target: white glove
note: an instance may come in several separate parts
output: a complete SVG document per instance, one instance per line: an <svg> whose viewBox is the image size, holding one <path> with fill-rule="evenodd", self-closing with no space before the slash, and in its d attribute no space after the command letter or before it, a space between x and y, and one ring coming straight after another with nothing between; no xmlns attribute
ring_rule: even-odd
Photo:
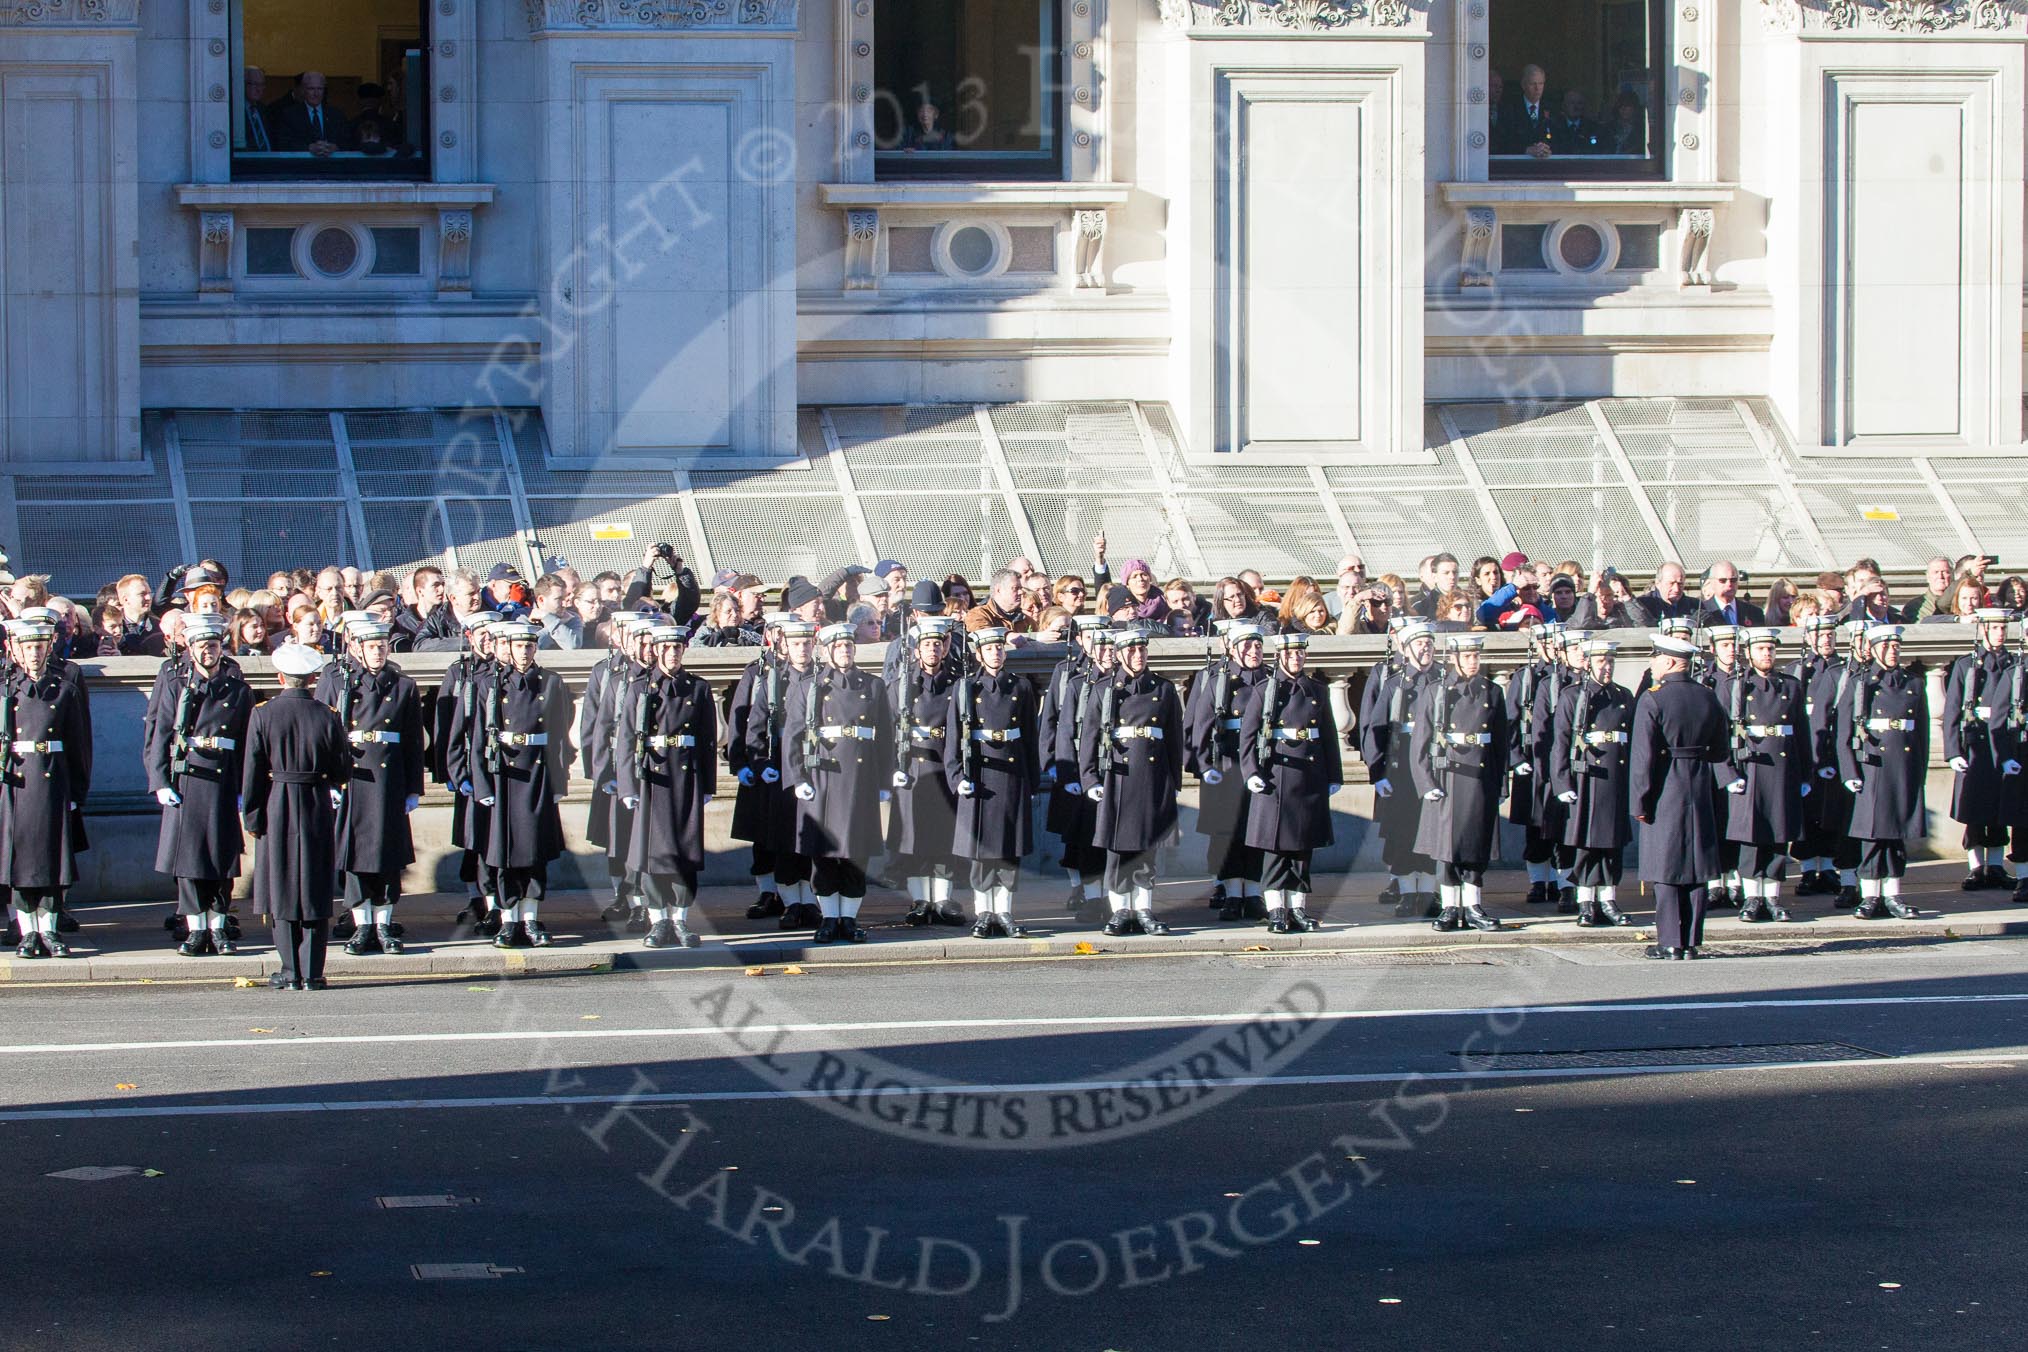
<svg viewBox="0 0 2028 1352"><path fill-rule="evenodd" d="M1071 781L1063 786L1063 791L1070 796L1082 796L1083 792L1083 786L1078 781Z"/></svg>
<svg viewBox="0 0 2028 1352"><path fill-rule="evenodd" d="M2019 761L2010 759L2002 763L2003 776L2014 776L2022 773L2022 766Z"/></svg>
<svg viewBox="0 0 2028 1352"><path fill-rule="evenodd" d="M165 807L176 807L181 805L182 799L174 788L164 787L156 791L155 795L159 803Z"/></svg>
<svg viewBox="0 0 2028 1352"><path fill-rule="evenodd" d="M1732 781L1725 786L1725 791L1730 794L1741 795L1747 791L1747 784L1744 779Z"/></svg>
<svg viewBox="0 0 2028 1352"><path fill-rule="evenodd" d="M1520 762L1515 765L1512 770L1513 775L1517 777L1523 777L1532 775L1532 765L1527 762Z"/></svg>
<svg viewBox="0 0 2028 1352"><path fill-rule="evenodd" d="M479 806L490 808L496 804L496 797L488 796L476 800Z"/></svg>
<svg viewBox="0 0 2028 1352"><path fill-rule="evenodd" d="M1247 787L1252 793L1261 794L1269 791L1269 785L1262 777L1255 775L1248 778L1246 782Z"/></svg>
<svg viewBox="0 0 2028 1352"><path fill-rule="evenodd" d="M1818 771L1819 778L1827 780L1835 778L1837 773L1835 767L1825 766Z"/></svg>
<svg viewBox="0 0 2028 1352"><path fill-rule="evenodd" d="M751 767L741 767L736 776L738 784L742 787L751 786L755 781L755 776Z"/></svg>
<svg viewBox="0 0 2028 1352"><path fill-rule="evenodd" d="M1954 771L1961 773L1966 772L1969 768L1969 761L1967 757L1960 755L1949 758L1948 765Z"/></svg>
<svg viewBox="0 0 2028 1352"><path fill-rule="evenodd" d="M959 796L969 798L974 796L976 792L976 785L968 779L961 779L956 786L956 792Z"/></svg>
<svg viewBox="0 0 2028 1352"><path fill-rule="evenodd" d="M905 771L896 770L891 778L891 783L894 788L900 789L908 787L909 779Z"/></svg>
<svg viewBox="0 0 2028 1352"><path fill-rule="evenodd" d="M1845 787L1850 792L1857 793L1863 789L1863 781L1859 779L1849 779L1843 782Z"/></svg>
<svg viewBox="0 0 2028 1352"><path fill-rule="evenodd" d="M1805 798L1809 796L1811 791L1811 786L1806 782L1802 782L1799 786L1799 797Z"/></svg>
<svg viewBox="0 0 2028 1352"><path fill-rule="evenodd" d="M813 786L805 783L795 786L794 794L797 799L805 802L814 800L815 795Z"/></svg>
<svg viewBox="0 0 2028 1352"><path fill-rule="evenodd" d="M1444 790L1440 788L1433 788L1423 795L1425 801L1433 802L1442 800L1446 795Z"/></svg>
<svg viewBox="0 0 2028 1352"><path fill-rule="evenodd" d="M420 795L409 795L405 797L404 806L404 813L413 813L419 805L420 801Z"/></svg>
<svg viewBox="0 0 2028 1352"><path fill-rule="evenodd" d="M329 794L330 801L334 810L341 808L344 800L344 795L342 790L336 789L330 789Z"/></svg>
<svg viewBox="0 0 2028 1352"><path fill-rule="evenodd" d="M1382 799L1390 798L1393 792L1390 779L1383 778L1374 782L1373 787L1375 794Z"/></svg>
<svg viewBox="0 0 2028 1352"><path fill-rule="evenodd" d="M621 799L624 806L630 811L637 810L639 803L639 798L636 796L626 796Z"/></svg>
<svg viewBox="0 0 2028 1352"><path fill-rule="evenodd" d="M879 802L884 803L891 801L892 795L890 790L883 789L879 791L878 798Z"/></svg>
<svg viewBox="0 0 2028 1352"><path fill-rule="evenodd" d="M1575 790L1566 790L1557 795L1558 800L1568 805L1573 805L1577 803L1579 798L1579 793Z"/></svg>
<svg viewBox="0 0 2028 1352"><path fill-rule="evenodd" d="M1217 786L1223 781L1223 773L1214 767L1205 769L1200 776L1201 781L1206 785Z"/></svg>
<svg viewBox="0 0 2028 1352"><path fill-rule="evenodd" d="M779 782L781 777L779 770L772 766L763 768L761 778L765 783L772 784Z"/></svg>
<svg viewBox="0 0 2028 1352"><path fill-rule="evenodd" d="M1084 791L1085 795L1091 802L1102 802L1106 794L1103 786L1095 785Z"/></svg>

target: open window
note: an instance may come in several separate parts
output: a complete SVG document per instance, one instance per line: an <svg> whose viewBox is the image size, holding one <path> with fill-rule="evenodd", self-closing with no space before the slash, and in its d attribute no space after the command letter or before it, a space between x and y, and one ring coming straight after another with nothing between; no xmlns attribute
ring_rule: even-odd
<svg viewBox="0 0 2028 1352"><path fill-rule="evenodd" d="M879 0L875 21L875 175L882 179L1055 179L1063 175L1060 0Z"/></svg>
<svg viewBox="0 0 2028 1352"><path fill-rule="evenodd" d="M1666 173L1667 110L1662 104L1666 54L1666 9L1655 0L1499 0L1489 14L1488 136L1489 170L1494 178L1607 179L1661 178Z"/></svg>
<svg viewBox="0 0 2028 1352"><path fill-rule="evenodd" d="M236 179L428 179L430 172L429 4L420 0L232 0L232 64L238 75L233 92L232 178Z"/></svg>

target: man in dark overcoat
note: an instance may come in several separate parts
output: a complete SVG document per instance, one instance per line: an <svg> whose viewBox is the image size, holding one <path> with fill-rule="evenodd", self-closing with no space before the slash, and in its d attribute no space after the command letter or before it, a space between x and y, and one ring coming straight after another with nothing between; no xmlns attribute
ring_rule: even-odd
<svg viewBox="0 0 2028 1352"><path fill-rule="evenodd" d="M1507 757L1508 731L1503 693L1481 669L1483 635L1459 632L1446 637L1448 670L1420 690L1412 714L1411 754L1414 789L1423 803L1414 849L1437 862L1441 908L1433 927L1441 931L1501 929L1500 923L1483 909L1483 873L1490 862Z"/></svg>
<svg viewBox="0 0 2028 1352"><path fill-rule="evenodd" d="M813 936L816 942L864 942L868 936L856 920L866 893L868 861L882 848L881 804L889 799L894 762L893 728L882 678L858 667L855 629L846 623L823 627L816 638L829 666L796 684L790 694L783 739L784 781L793 797L794 851L810 859L820 918Z"/></svg>
<svg viewBox="0 0 2028 1352"><path fill-rule="evenodd" d="M1709 881L1718 873L1719 825L1714 802L1719 773L1729 778L1724 712L1710 688L1692 678L1689 665L1698 650L1693 641L1665 633L1656 636L1649 672L1654 684L1635 703L1630 794L1636 819L1648 828L1641 839L1641 877L1656 887L1656 944L1645 955L1658 959L1694 959L1701 944Z"/></svg>
<svg viewBox="0 0 2028 1352"><path fill-rule="evenodd" d="M1274 653L1274 666L1246 692L1238 738L1238 773L1251 799L1244 818L1246 845L1262 854L1261 883L1270 931L1280 934L1306 932L1319 926L1306 907L1313 890L1311 867L1314 851L1334 841L1330 812L1332 794L1342 785L1342 759L1336 721L1326 685L1306 673L1308 636L1299 632L1269 636L1262 645Z"/></svg>
<svg viewBox="0 0 2028 1352"><path fill-rule="evenodd" d="M22 931L16 954L23 958L72 956L56 922L63 891L76 881L75 844L71 823L73 809L83 807L90 788L91 769L83 704L76 687L50 667L56 627L47 621L16 619L6 625L15 664L0 679L0 884L11 891Z"/></svg>
<svg viewBox="0 0 2028 1352"><path fill-rule="evenodd" d="M506 662L483 690L471 783L475 804L484 809L480 850L481 864L494 872L502 923L493 943L500 948L549 945L551 937L539 919L539 906L546 893L548 864L563 853L564 842L559 805L569 784L572 699L562 679L535 663L540 627L527 621L509 621L495 626L496 645L504 645Z"/></svg>
<svg viewBox="0 0 2028 1352"><path fill-rule="evenodd" d="M252 893L256 912L272 919L280 967L269 982L276 989L323 989L336 864L334 796L346 781L350 760L342 726L334 713L312 697L310 687L326 660L321 652L292 642L277 649L273 657L282 690L254 711L249 721L241 790L243 828L257 841Z"/></svg>
<svg viewBox="0 0 2028 1352"><path fill-rule="evenodd" d="M990 626L970 632L978 663L977 673L961 677L947 707L943 771L958 799L953 838L954 855L970 862L970 881L975 901L974 938L1019 937L1025 933L1015 922L1013 901L1021 860L1031 846L1033 796L1040 781L1038 710L1032 684L1007 668L1008 635L1004 627Z"/></svg>
<svg viewBox="0 0 2028 1352"><path fill-rule="evenodd" d="M962 676L962 664L947 660L955 622L943 616L921 615L895 645L912 647L914 653L892 664L888 690L895 730L896 764L893 774L888 848L912 902L905 918L910 925L963 924L966 916L952 899L955 875L954 843L958 806L953 784L945 770L948 721L952 693Z"/></svg>
<svg viewBox="0 0 2028 1352"><path fill-rule="evenodd" d="M1222 921L1267 918L1260 852L1249 844L1247 826L1253 796L1245 790L1241 768L1241 723L1247 700L1266 674L1262 664L1263 627L1250 621L1220 621L1225 655L1196 677L1185 705L1186 769L1199 778L1197 832L1206 837L1207 864L1215 885L1211 899Z"/></svg>
<svg viewBox="0 0 2028 1352"><path fill-rule="evenodd" d="M344 951L355 956L374 953L399 954L404 944L394 929L393 912L401 894L402 873L416 859L409 818L420 802L426 779L422 702L417 685L388 659L393 631L385 622L372 617L351 628L359 666L340 690L335 711L345 730L351 764L348 778L337 805L337 859L343 875L344 898L356 928Z"/></svg>
<svg viewBox="0 0 2028 1352"><path fill-rule="evenodd" d="M656 665L649 679L628 686L613 735L615 781L629 831L625 854L626 875L638 879L650 922L643 939L644 946L696 948L700 941L688 924L704 859L704 808L717 790L717 708L708 684L682 667L692 631L686 626L660 623L645 630L645 640Z"/></svg>
<svg viewBox="0 0 2028 1352"><path fill-rule="evenodd" d="M1111 912L1103 930L1109 936L1168 934L1169 928L1153 914L1153 893L1159 849L1175 840L1182 765L1183 712L1173 683L1147 669L1147 633L1115 631L1115 674L1092 687L1093 709L1081 753L1079 780L1088 798L1097 805L1092 843L1106 852L1106 886Z"/></svg>
<svg viewBox="0 0 2028 1352"><path fill-rule="evenodd" d="M1723 699L1727 711L1730 765L1736 776L1725 784L1723 835L1738 847L1737 869L1743 896L1740 919L1752 924L1793 919L1780 902L1789 846L1802 832L1804 799L1813 791L1810 732L1807 724L1806 695L1799 681L1776 667L1780 631L1763 627L1743 631L1748 660L1728 681Z"/></svg>
<svg viewBox="0 0 2028 1352"><path fill-rule="evenodd" d="M165 686L165 713L154 721L142 753L148 784L162 808L155 868L175 880L179 913L186 919L186 937L177 950L186 957L237 952L226 925L233 881L238 877L244 840L239 821L239 800L248 725L254 706L253 694L236 666L224 664L225 621L219 617L191 617L185 624L188 662Z"/></svg>
<svg viewBox="0 0 2028 1352"><path fill-rule="evenodd" d="M1917 918L1920 912L1899 901L1909 842L1923 840L1927 830L1925 785L1929 754L1930 718L1926 674L1920 665L1901 662L1901 626L1889 624L1870 625L1866 635L1874 666L1855 683L1837 710L1837 753L1841 780L1853 797L1849 833L1859 846L1858 883L1861 900L1853 914L1860 919Z"/></svg>
<svg viewBox="0 0 2028 1352"><path fill-rule="evenodd" d="M1617 640L1587 636L1582 649L1587 666L1584 679L1566 689L1556 705L1550 735L1550 788L1565 812L1562 841L1572 858L1570 877L1578 905L1577 925L1584 927L1628 925L1632 921L1616 907L1617 888L1622 877L1624 849L1629 840L1630 731L1634 713L1635 697L1615 680Z"/></svg>

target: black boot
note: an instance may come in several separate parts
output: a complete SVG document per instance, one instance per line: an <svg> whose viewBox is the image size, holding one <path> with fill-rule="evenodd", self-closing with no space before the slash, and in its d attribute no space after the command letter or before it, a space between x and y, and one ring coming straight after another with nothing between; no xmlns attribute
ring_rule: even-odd
<svg viewBox="0 0 2028 1352"><path fill-rule="evenodd" d="M1221 922L1238 922L1246 919L1246 905L1243 899L1228 897L1220 908L1218 917Z"/></svg>
<svg viewBox="0 0 2028 1352"><path fill-rule="evenodd" d="M1558 914L1571 915L1577 914L1579 909L1576 896L1576 888L1571 885L1567 885L1558 890Z"/></svg>
<svg viewBox="0 0 2028 1352"><path fill-rule="evenodd" d="M1614 902L1601 897L1597 902L1597 913L1601 923L1608 926L1619 927L1629 926L1633 923L1630 917L1618 910Z"/></svg>
<svg viewBox="0 0 2028 1352"><path fill-rule="evenodd" d="M1379 891L1376 897L1376 903L1383 906L1400 904L1403 895L1399 880L1391 877L1386 885Z"/></svg>
<svg viewBox="0 0 2028 1352"><path fill-rule="evenodd" d="M1763 909L1763 903L1758 896L1746 898L1741 908L1739 919L1746 923L1764 923L1773 919L1772 913Z"/></svg>
<svg viewBox="0 0 2028 1352"><path fill-rule="evenodd" d="M1268 929L1272 934L1287 934L1294 931L1289 910L1284 907L1275 907L1268 912Z"/></svg>
<svg viewBox="0 0 2028 1352"><path fill-rule="evenodd" d="M1889 916L1899 919L1912 920L1920 918L1920 913L1917 909L1905 904L1897 897L1883 897L1881 904Z"/></svg>
<svg viewBox="0 0 2028 1352"><path fill-rule="evenodd" d="M1420 894L1409 892L1402 894L1393 912L1396 918L1426 918L1424 906Z"/></svg>
<svg viewBox="0 0 2028 1352"><path fill-rule="evenodd" d="M1968 892L1983 890L1989 886L1984 870L1978 867L1973 867L1961 881L1961 891Z"/></svg>
<svg viewBox="0 0 2028 1352"><path fill-rule="evenodd" d="M841 941L853 943L862 943L867 942L869 935L858 923L855 917L842 916L837 919L837 938Z"/></svg>
<svg viewBox="0 0 2028 1352"><path fill-rule="evenodd" d="M1229 918L1222 914L1228 902L1228 894L1222 883L1215 882L1208 899L1207 903L1210 909L1221 912L1221 919Z"/></svg>
<svg viewBox="0 0 2028 1352"><path fill-rule="evenodd" d="M1421 894L1424 900L1422 912L1424 918L1434 919L1440 916L1442 909L1438 894L1433 892Z"/></svg>
<svg viewBox="0 0 2028 1352"><path fill-rule="evenodd" d="M623 893L616 892L614 900L600 912L600 918L609 923L615 923L628 919L631 909L628 900Z"/></svg>
<svg viewBox="0 0 2028 1352"><path fill-rule="evenodd" d="M1888 914L1880 897L1869 897L1863 899L1852 913L1855 919L1872 920L1883 918Z"/></svg>
<svg viewBox="0 0 2028 1352"><path fill-rule="evenodd" d="M1123 937L1139 933L1133 911L1119 910L1112 912L1103 927L1103 933L1110 937Z"/></svg>
<svg viewBox="0 0 2028 1352"><path fill-rule="evenodd" d="M917 901L904 916L905 923L914 927L925 927L931 924L933 919L933 909L929 901Z"/></svg>
<svg viewBox="0 0 2028 1352"><path fill-rule="evenodd" d="M823 944L835 942L840 938L839 929L839 918L831 917L820 917L813 932L813 942Z"/></svg>
<svg viewBox="0 0 2028 1352"><path fill-rule="evenodd" d="M1587 898L1581 902L1576 922L1577 927L1585 928L1602 927L1608 923L1604 918L1595 899Z"/></svg>
<svg viewBox="0 0 2028 1352"><path fill-rule="evenodd" d="M819 907L813 902L798 902L787 906L778 921L779 929L787 931L818 928L824 918Z"/></svg>
<svg viewBox="0 0 2028 1352"><path fill-rule="evenodd" d="M665 918L652 923L648 932L642 939L643 946L650 949L658 949L675 944L675 936L673 924Z"/></svg>
<svg viewBox="0 0 2028 1352"><path fill-rule="evenodd" d="M1536 880L1531 882L1525 898L1525 905L1537 905L1546 904L1549 899L1547 882L1540 880Z"/></svg>
<svg viewBox="0 0 2028 1352"><path fill-rule="evenodd" d="M1463 912L1465 923L1471 927L1483 932L1497 932L1504 928L1501 922L1478 906L1467 906ZM1571 908L1575 909L1574 901Z"/></svg>
<svg viewBox="0 0 2028 1352"><path fill-rule="evenodd" d="M395 926L390 923L377 926L378 945L382 953L392 955L401 954L404 949L403 940L395 934Z"/></svg>
<svg viewBox="0 0 2028 1352"><path fill-rule="evenodd" d="M639 935L645 934L650 924L645 905L635 901L630 904L627 917L626 928L628 933Z"/></svg>
<svg viewBox="0 0 2028 1352"><path fill-rule="evenodd" d="M1004 913L995 913L995 918L1002 933L1006 936L1012 938L1022 938L1027 936L1027 930L1013 921L1012 917Z"/></svg>
<svg viewBox="0 0 2028 1352"><path fill-rule="evenodd" d="M1264 920L1269 918L1269 909L1266 904L1264 896L1257 894L1252 894L1245 897L1243 918L1249 920Z"/></svg>
<svg viewBox="0 0 2028 1352"><path fill-rule="evenodd" d="M2028 875L2024 875L2021 879L2017 880L2014 886L2011 901L2016 904L2028 904Z"/></svg>
<svg viewBox="0 0 2028 1352"><path fill-rule="evenodd" d="M1986 865L1984 871L1987 887L1994 890L2005 890L2012 884L2005 867L2001 865Z"/></svg>
<svg viewBox="0 0 2028 1352"><path fill-rule="evenodd" d="M486 908L476 924L476 932L483 937L497 937L503 926L503 914L497 907L489 906L483 900L476 904Z"/></svg>
<svg viewBox="0 0 2028 1352"><path fill-rule="evenodd" d="M1466 928L1463 909L1459 907L1440 907L1438 915L1432 922L1432 928L1439 932L1456 932Z"/></svg>
<svg viewBox="0 0 2028 1352"><path fill-rule="evenodd" d="M191 957L203 956L213 952L208 929L193 926L189 937L176 949L181 955Z"/></svg>
<svg viewBox="0 0 2028 1352"><path fill-rule="evenodd" d="M1852 908L1861 905L1862 898L1857 885L1840 885L1836 897L1835 905L1841 908Z"/></svg>
<svg viewBox="0 0 2028 1352"><path fill-rule="evenodd" d="M747 909L746 914L747 919L759 919L778 918L783 914L784 908L783 900L777 892L769 891L758 898L756 902Z"/></svg>
<svg viewBox="0 0 2028 1352"><path fill-rule="evenodd" d="M1000 937L1000 932L997 915L989 912L981 912L972 927L971 936L978 939L988 939Z"/></svg>
<svg viewBox="0 0 2028 1352"><path fill-rule="evenodd" d="M1763 901L1768 920L1779 923L1793 923L1796 919L1778 900Z"/></svg>
<svg viewBox="0 0 2028 1352"><path fill-rule="evenodd" d="M553 939L545 925L538 921L532 921L523 926L525 946L538 948L551 946Z"/></svg>
<svg viewBox="0 0 2028 1352"><path fill-rule="evenodd" d="M492 939L493 947L504 950L521 946L521 927L518 923L500 923Z"/></svg>
<svg viewBox="0 0 2028 1352"><path fill-rule="evenodd" d="M1289 908L1290 922L1295 932L1306 932L1318 930L1321 921L1309 915L1305 907L1299 904Z"/></svg>
<svg viewBox="0 0 2028 1352"><path fill-rule="evenodd" d="M374 926L355 926L352 936L344 946L344 950L348 955L357 956L371 954L379 951L378 935Z"/></svg>
<svg viewBox="0 0 2028 1352"><path fill-rule="evenodd" d="M937 904L932 910L932 922L952 927L963 927L969 922L964 913L955 903L946 901Z"/></svg>
<svg viewBox="0 0 2028 1352"><path fill-rule="evenodd" d="M1669 947L1657 945L1646 947L1643 953L1644 957L1651 960L1673 960L1677 958L1679 951Z"/></svg>
<svg viewBox="0 0 2028 1352"><path fill-rule="evenodd" d="M694 949L701 946L701 939L681 920L671 921L674 945L687 949Z"/></svg>
<svg viewBox="0 0 2028 1352"><path fill-rule="evenodd" d="M1153 911L1144 909L1133 912L1139 929L1142 934L1151 936L1166 935L1171 932L1167 925L1155 917Z"/></svg>

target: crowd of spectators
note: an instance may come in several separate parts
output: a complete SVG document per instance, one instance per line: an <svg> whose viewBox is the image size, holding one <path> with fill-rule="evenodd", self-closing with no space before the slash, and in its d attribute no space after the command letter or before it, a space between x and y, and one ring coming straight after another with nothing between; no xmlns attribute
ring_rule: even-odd
<svg viewBox="0 0 2028 1352"><path fill-rule="evenodd" d="M398 651L455 651L462 647L463 616L486 609L538 623L544 649L608 648L610 616L648 600L696 626L695 647L757 644L764 614L775 607L814 621L851 623L866 643L895 638L911 613L934 611L961 617L969 628L1002 625L1021 642L1062 640L1074 615L1094 613L1154 636L1206 636L1221 619L1245 618L1285 631L1325 635L1380 634L1397 614L1421 616L1443 630L1517 631L1553 619L1580 630L1652 628L1664 618L1693 617L1699 624L1798 625L1815 613L1907 623L1970 623L1974 609L1994 604L2028 617L2028 579L1992 576L1992 560L1974 555L1930 560L1921 594L1897 603L1874 560L1861 559L1845 572L1770 579L1749 595L1749 577L1724 559L1694 577L1673 560L1657 565L1644 592L1612 567L1590 574L1576 561L1532 560L1520 552L1462 563L1449 552L1423 558L1412 581L1392 572L1371 576L1357 555L1339 559L1335 578L1298 576L1279 586L1248 568L1201 589L1185 577L1162 580L1144 559L1130 558L1114 572L1103 533L1093 540L1091 574L1046 574L1026 557L1015 557L976 587L962 575L916 579L900 560L847 565L816 581L794 575L777 589L751 573L723 568L703 586L672 551L656 546L629 575L607 570L586 578L560 561L530 583L511 563L478 572L425 565L402 574L335 566L279 571L259 580L234 580L215 559L175 569L158 584L135 572L109 583L87 604L50 593L46 576L0 574L0 617L45 604L60 617L59 651L71 656L161 656L176 645L185 614L223 614L229 621L228 649L234 656L263 656L287 641L335 652L338 621L348 611L371 611L393 626Z"/></svg>

